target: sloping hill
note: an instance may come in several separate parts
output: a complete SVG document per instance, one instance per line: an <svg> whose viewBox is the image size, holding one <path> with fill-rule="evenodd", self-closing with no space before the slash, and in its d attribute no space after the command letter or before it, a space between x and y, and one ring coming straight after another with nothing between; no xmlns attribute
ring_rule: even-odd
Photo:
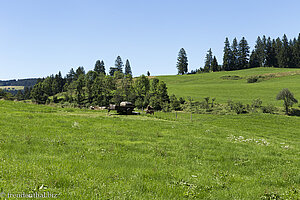
<svg viewBox="0 0 300 200"><path fill-rule="evenodd" d="M282 106L282 102L276 100L275 98L279 91L284 88L289 88L294 94L297 99L300 99L300 69L265 68L253 68L255 69L250 69L235 71L206 73L202 74L188 75L158 76L157 78L166 82L170 94L174 94L179 97L191 97L195 100L202 100L206 97L215 97L217 102L224 103L230 99L234 101L240 101L244 103L251 103L252 100L258 98L262 99L264 105L270 103L278 106ZM265 77L263 80L255 83L247 83L247 77L261 75Z"/></svg>

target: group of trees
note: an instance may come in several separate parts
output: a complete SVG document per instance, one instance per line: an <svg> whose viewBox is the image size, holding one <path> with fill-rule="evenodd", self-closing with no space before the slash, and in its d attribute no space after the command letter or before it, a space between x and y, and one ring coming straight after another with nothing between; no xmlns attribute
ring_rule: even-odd
<svg viewBox="0 0 300 200"><path fill-rule="evenodd" d="M251 52L249 67L268 67L291 68L300 68L300 33L298 37L293 39L294 40L289 40L285 34L282 39L278 38L276 39L272 39L269 37L263 36L262 38L258 37L256 41L255 49Z"/></svg>
<svg viewBox="0 0 300 200"><path fill-rule="evenodd" d="M300 68L300 35L296 38L289 40L285 34L282 38L272 39L270 37L262 36L263 37L258 36L254 49L250 52L250 48L247 41L244 37L238 42L237 38L234 38L231 45L228 38L225 39L225 44L223 52L223 65L219 65L217 59L213 54L211 49L209 49L206 55L205 59L205 63L204 67L194 71L192 69L191 73L211 72L220 71L228 71L244 69L258 67L267 67L290 68ZM188 72L187 69L188 63L187 56L185 51L182 47L179 52L177 60L177 64L178 74L185 74Z"/></svg>
<svg viewBox="0 0 300 200"><path fill-rule="evenodd" d="M110 68L109 75L106 76L104 62L97 59L94 69L89 71L86 73L83 67L78 67L75 72L73 67L63 79L60 72L56 75L52 75L38 81L31 91L31 97L36 103L43 104L53 101L55 103L62 102L68 102L80 106L88 106L92 105L107 106L111 103L117 104L123 101L131 101L139 108L144 108L148 105L151 105L154 109L159 110L163 109L163 107L176 107L179 101L175 96L169 97L166 84L162 81L156 78L150 79L143 75L133 79L129 61L127 59L125 66L125 71L123 74L123 63L120 56L118 56L115 62L115 66Z"/></svg>

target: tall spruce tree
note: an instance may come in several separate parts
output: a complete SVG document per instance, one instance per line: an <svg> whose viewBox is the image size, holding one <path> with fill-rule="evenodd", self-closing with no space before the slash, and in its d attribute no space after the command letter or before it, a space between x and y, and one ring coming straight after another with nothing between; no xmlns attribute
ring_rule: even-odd
<svg viewBox="0 0 300 200"><path fill-rule="evenodd" d="M213 57L211 47L207 52L205 59L205 63L204 70L206 72L208 72L212 70L211 66L212 64Z"/></svg>
<svg viewBox="0 0 300 200"><path fill-rule="evenodd" d="M282 41L282 47L278 57L279 58L278 62L279 60L279 67L284 68L292 67L291 66L292 55L288 40L287 36L284 34Z"/></svg>
<svg viewBox="0 0 300 200"><path fill-rule="evenodd" d="M259 35L256 41L255 50L259 60L260 66L261 67L263 67L265 63L265 46L263 42L260 37Z"/></svg>
<svg viewBox="0 0 300 200"><path fill-rule="evenodd" d="M236 38L234 38L232 44L231 49L232 53L231 57L232 63L232 68L233 70L237 70L238 68L238 63L239 59L238 61L239 56L238 49L238 43Z"/></svg>
<svg viewBox="0 0 300 200"><path fill-rule="evenodd" d="M188 72L188 61L186 51L185 52L184 48L181 48L178 54L177 63L176 68L177 66L178 72L178 74L182 75Z"/></svg>
<svg viewBox="0 0 300 200"><path fill-rule="evenodd" d="M123 64L122 60L120 56L117 56L116 60L115 61L115 66L117 70L118 71L122 73L123 73Z"/></svg>
<svg viewBox="0 0 300 200"><path fill-rule="evenodd" d="M260 67L259 57L258 56L256 51L254 49L251 53L249 61L249 68L253 68Z"/></svg>
<svg viewBox="0 0 300 200"><path fill-rule="evenodd" d="M225 44L223 52L224 52L223 57L223 70L228 71L232 70L231 69L231 65L232 61L231 62L232 54L230 46L230 43L227 37L226 38L224 44L225 42Z"/></svg>
<svg viewBox="0 0 300 200"><path fill-rule="evenodd" d="M130 64L128 59L126 60L125 69L125 75L132 75L132 72Z"/></svg>
<svg viewBox="0 0 300 200"><path fill-rule="evenodd" d="M213 72L220 71L218 63L216 57L214 56L212 60L211 67L211 68Z"/></svg>
<svg viewBox="0 0 300 200"><path fill-rule="evenodd" d="M276 54L274 46L272 41L270 37L269 36L266 42L266 56L265 67L276 67Z"/></svg>
<svg viewBox="0 0 300 200"><path fill-rule="evenodd" d="M105 74L105 67L103 59L102 61L98 60L97 59L94 69L94 71L98 73L98 74L102 73Z"/></svg>
<svg viewBox="0 0 300 200"><path fill-rule="evenodd" d="M293 50L293 55L295 62L295 67L300 68L300 34L299 32L298 38L295 42L295 44Z"/></svg>
<svg viewBox="0 0 300 200"><path fill-rule="evenodd" d="M249 52L250 46L249 48L248 43L247 41L243 36L239 43L238 50L238 69L244 69L248 68L249 64L248 66L249 60Z"/></svg>

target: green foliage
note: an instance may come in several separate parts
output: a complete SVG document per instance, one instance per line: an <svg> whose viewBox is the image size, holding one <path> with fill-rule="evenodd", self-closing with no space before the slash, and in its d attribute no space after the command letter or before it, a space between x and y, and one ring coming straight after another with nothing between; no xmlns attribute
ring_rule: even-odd
<svg viewBox="0 0 300 200"><path fill-rule="evenodd" d="M116 60L115 61L115 66L116 70L122 73L123 73L123 64L122 60L120 56L117 56Z"/></svg>
<svg viewBox="0 0 300 200"><path fill-rule="evenodd" d="M130 64L128 59L126 60L125 69L125 75L132 75L132 72Z"/></svg>
<svg viewBox="0 0 300 200"><path fill-rule="evenodd" d="M178 54L177 63L178 74L181 74L182 75L188 72L188 61L186 53L184 49L185 48L181 48Z"/></svg>
<svg viewBox="0 0 300 200"><path fill-rule="evenodd" d="M270 104L266 105L268 106L262 106L261 109L263 113L267 113L274 114L277 110L277 109L274 105Z"/></svg>
<svg viewBox="0 0 300 200"><path fill-rule="evenodd" d="M105 74L105 67L103 59L102 61L98 60L97 59L94 69L94 71L100 74L101 73Z"/></svg>
<svg viewBox="0 0 300 200"><path fill-rule="evenodd" d="M281 90L278 94L276 98L278 100L283 100L284 102L285 113L288 114L289 112L289 108L293 106L294 103L298 103L297 99L295 99L293 93L292 93L286 88L285 88Z"/></svg>
<svg viewBox="0 0 300 200"><path fill-rule="evenodd" d="M258 76L252 76L248 78L247 79L247 83L254 83L258 82L259 78Z"/></svg>

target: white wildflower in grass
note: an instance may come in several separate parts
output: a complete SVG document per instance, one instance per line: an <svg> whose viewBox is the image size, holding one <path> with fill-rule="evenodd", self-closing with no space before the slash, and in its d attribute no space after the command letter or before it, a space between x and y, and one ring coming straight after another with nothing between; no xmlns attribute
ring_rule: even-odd
<svg viewBox="0 0 300 200"><path fill-rule="evenodd" d="M78 127L79 127L79 123L78 122L74 122L72 126L73 128Z"/></svg>
<svg viewBox="0 0 300 200"><path fill-rule="evenodd" d="M230 141L237 142L242 143L240 142L247 143L254 143L258 145L262 145L267 146L271 143L268 142L264 139L247 138L245 138L242 136L237 136L231 135L226 138L230 140Z"/></svg>

